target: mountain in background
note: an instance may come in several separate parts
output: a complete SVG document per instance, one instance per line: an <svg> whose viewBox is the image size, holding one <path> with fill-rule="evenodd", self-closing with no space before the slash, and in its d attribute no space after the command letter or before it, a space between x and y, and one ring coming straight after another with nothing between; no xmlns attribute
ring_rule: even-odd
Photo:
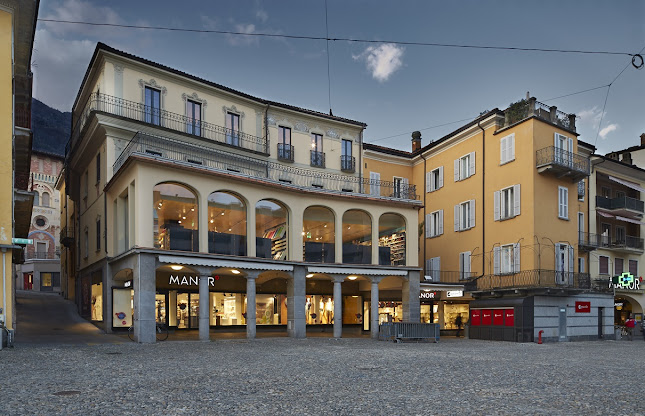
<svg viewBox="0 0 645 416"><path fill-rule="evenodd" d="M62 112L50 107L34 98L32 102L32 123L33 139L32 150L51 153L64 156L65 152L65 146L70 136L71 126L71 112Z"/></svg>

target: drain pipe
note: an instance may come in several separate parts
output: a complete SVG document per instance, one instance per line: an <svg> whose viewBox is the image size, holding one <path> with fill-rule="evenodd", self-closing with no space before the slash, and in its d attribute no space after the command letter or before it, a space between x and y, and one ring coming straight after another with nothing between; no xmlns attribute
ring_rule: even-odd
<svg viewBox="0 0 645 416"><path fill-rule="evenodd" d="M425 233L426 229L429 225L425 223L426 219L426 214L427 192L426 193L427 185L427 165L426 167L427 160L421 151L420 155L424 161L423 164L424 168L423 183L423 189L421 190L424 196L423 199L423 220L425 225L423 235L422 233L423 243L423 264L422 264L424 272L424 277L427 272L426 268L426 261L427 251L426 253L427 241L426 235Z"/></svg>
<svg viewBox="0 0 645 416"><path fill-rule="evenodd" d="M481 120L479 120L477 125L482 131L483 136L482 143L482 204L481 202L482 213L485 208L485 197L486 193L485 184L485 145L486 147L485 138L485 130L481 126ZM485 218L482 218L482 246L483 248L482 253L485 253ZM484 267L485 263L485 260L482 255L482 277L485 273Z"/></svg>
<svg viewBox="0 0 645 416"><path fill-rule="evenodd" d="M2 321L0 321L0 351L3 347L3 341L2 339L5 332L7 333L7 345L9 345L9 334L6 330L7 310L6 282L6 248L2 248L2 282L3 300L3 304L2 313L0 316L2 316Z"/></svg>

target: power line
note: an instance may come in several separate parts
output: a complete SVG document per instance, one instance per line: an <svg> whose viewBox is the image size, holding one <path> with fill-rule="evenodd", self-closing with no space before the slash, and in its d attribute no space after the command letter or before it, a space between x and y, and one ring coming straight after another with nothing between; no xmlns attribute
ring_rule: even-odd
<svg viewBox="0 0 645 416"><path fill-rule="evenodd" d="M475 117L471 117L442 124L428 127L419 129L415 130L417 131L421 131L428 130L445 126L458 123L461 122L473 120L476 116ZM407 132L390 136L377 139L373 140L371 140L366 143L371 143L396 137L412 134L414 132L412 131L408 132Z"/></svg>
<svg viewBox="0 0 645 416"><path fill-rule="evenodd" d="M52 23L71 24L125 28L149 30L156 30L199 33L209 33L233 35L261 37L313 40L340 41L363 43L392 43L400 45L440 47L453 48L480 49L488 49L514 51L557 53L590 54L615 55L621 55L633 57L640 55L626 52L608 51L599 51L568 49L532 48L477 45L424 42L392 40L380 40L353 38L335 38L314 36L294 35L267 33L258 32L254 33L207 29L192 29L157 26L129 25L124 24L104 23L50 19L38 19L38 21Z"/></svg>
<svg viewBox="0 0 645 416"><path fill-rule="evenodd" d="M328 85L328 97L329 101L330 115L332 115L331 94L330 68L329 42L329 39L326 40L327 69ZM329 37L328 22L327 0L325 0L325 17L326 35L328 39L328 35Z"/></svg>

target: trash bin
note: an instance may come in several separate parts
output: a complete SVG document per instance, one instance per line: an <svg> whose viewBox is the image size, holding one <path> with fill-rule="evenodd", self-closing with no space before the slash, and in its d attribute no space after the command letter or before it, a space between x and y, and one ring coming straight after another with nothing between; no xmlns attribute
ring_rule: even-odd
<svg viewBox="0 0 645 416"><path fill-rule="evenodd" d="M621 328L619 327L615 327L615 338L616 340L620 340L622 339L621 332Z"/></svg>

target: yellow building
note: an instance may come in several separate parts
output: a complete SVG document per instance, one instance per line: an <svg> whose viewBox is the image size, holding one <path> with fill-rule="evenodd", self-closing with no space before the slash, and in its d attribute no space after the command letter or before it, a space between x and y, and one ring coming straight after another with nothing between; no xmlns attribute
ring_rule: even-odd
<svg viewBox="0 0 645 416"><path fill-rule="evenodd" d="M25 243L15 238L27 238L30 223L33 200L33 193L28 190L32 139L31 124L32 76L30 63L39 1L25 1L7 0L0 3L0 118L0 188L0 247L2 254L2 270L0 302L0 323L2 338L11 342L16 325L16 317L14 312L15 294L13 272L15 263L21 262L22 248L14 243Z"/></svg>
<svg viewBox="0 0 645 416"><path fill-rule="evenodd" d="M595 148L578 140L575 125L575 115L566 114L528 97L502 111L495 109L421 149L419 132L413 133L413 152L407 153L365 143L366 177L410 183L423 190L423 206L418 219L424 225L420 243L420 266L424 267L426 281L421 286L433 294L421 308L421 314L426 320L440 323L442 328L455 328L456 317L460 315L463 322L470 321L470 336L475 338L531 341L544 331L544 338L553 340L586 339L613 334L613 302L606 294L592 292L589 275L589 258L586 249L578 247L578 232L588 217L588 202L578 191L584 191L584 181L590 174L589 156ZM575 305L592 308L585 316L577 312Z"/></svg>
<svg viewBox="0 0 645 416"><path fill-rule="evenodd" d="M100 323L109 332L132 326L137 341L154 343L156 323L180 329L199 329L201 339L208 339L210 332L245 325L248 337L255 337L257 327L284 330L294 337L303 337L312 326L340 337L344 328L377 336L379 321L419 321L418 212L422 204L413 185L377 180L364 180L362 142L364 123L262 99L99 44L94 54L73 107L73 132L66 152L65 189L71 200L64 215L69 236L66 276L75 284L74 293L82 315ZM76 272L70 260L76 258Z"/></svg>

